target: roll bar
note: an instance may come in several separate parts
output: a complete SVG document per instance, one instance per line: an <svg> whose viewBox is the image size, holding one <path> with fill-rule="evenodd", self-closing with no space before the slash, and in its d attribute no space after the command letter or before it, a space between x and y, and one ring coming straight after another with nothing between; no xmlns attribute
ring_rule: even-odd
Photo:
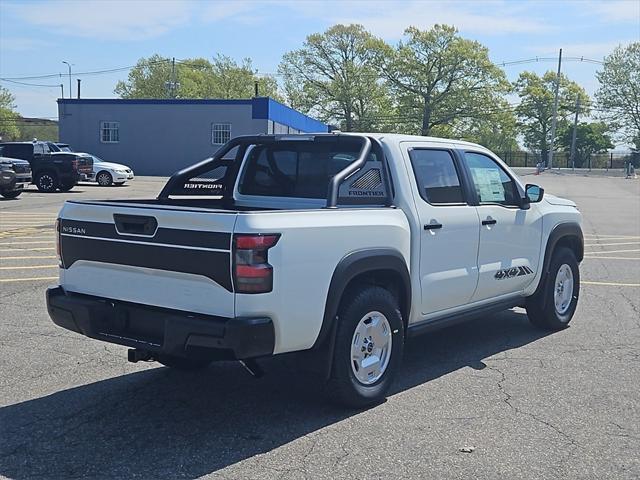
<svg viewBox="0 0 640 480"><path fill-rule="evenodd" d="M259 145L270 144L280 140L294 139L293 135L249 135L233 138L216 151L213 157L202 161L180 170L173 174L158 196L158 200L167 200L174 190L182 183L196 176L221 166L230 166L241 161L247 148L251 145ZM370 138L363 136L348 135L349 138L361 138L362 146L356 159L345 168L336 174L330 181L325 208L337 208L337 204L340 186L344 180L364 166L371 151L372 142ZM383 159L388 198L391 194L389 172L385 159ZM337 139L341 138L340 134L318 134L309 136L312 140L319 136L323 139ZM236 147L240 147L235 159L224 159L223 157ZM304 141L304 135L294 137ZM348 137L345 134L342 138Z"/></svg>

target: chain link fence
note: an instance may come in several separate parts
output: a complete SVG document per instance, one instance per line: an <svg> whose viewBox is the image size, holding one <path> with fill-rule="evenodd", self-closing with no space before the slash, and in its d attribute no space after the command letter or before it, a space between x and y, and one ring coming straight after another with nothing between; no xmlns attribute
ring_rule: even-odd
<svg viewBox="0 0 640 480"><path fill-rule="evenodd" d="M587 155L577 158L573 167L577 168L592 169L625 169L630 161L636 168L640 167L640 152L632 153L608 152L610 153L603 153ZM511 167L534 167L540 162L545 163L546 157L544 160L539 153L534 153L523 151L509 151L507 152L496 152L500 158L504 161ZM556 152L553 159L555 168L572 168L569 153L561 152Z"/></svg>

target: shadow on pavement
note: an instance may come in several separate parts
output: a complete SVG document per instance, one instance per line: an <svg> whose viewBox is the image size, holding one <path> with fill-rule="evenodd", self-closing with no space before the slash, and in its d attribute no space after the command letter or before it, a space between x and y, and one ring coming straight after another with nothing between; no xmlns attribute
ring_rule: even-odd
<svg viewBox="0 0 640 480"><path fill-rule="evenodd" d="M268 374L260 380L253 379L236 362L215 364L202 373L186 374L163 368L156 368L80 386L0 409L0 475L20 479L36 476L51 478L90 477L113 478L197 478L261 453L267 452L316 430L340 421L356 413L333 405L325 399L320 380L307 374L293 373L287 367L291 362L276 358L263 363ZM526 345L547 334L529 325L525 314L507 311L477 321L413 339L407 345L403 367L396 381L392 394L407 390L467 366L482 367L482 360L497 353Z"/></svg>

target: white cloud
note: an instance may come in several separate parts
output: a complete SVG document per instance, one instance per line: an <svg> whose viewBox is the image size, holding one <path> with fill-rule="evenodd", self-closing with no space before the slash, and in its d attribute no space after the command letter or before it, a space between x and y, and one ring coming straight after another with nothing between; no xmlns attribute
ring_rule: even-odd
<svg viewBox="0 0 640 480"><path fill-rule="evenodd" d="M640 1L636 0L608 0L594 2L580 3L581 8L586 8L588 12L591 12L603 20L610 22L621 23L635 23L640 26Z"/></svg>
<svg viewBox="0 0 640 480"><path fill-rule="evenodd" d="M633 40L621 40L619 41L587 42L568 43L570 44L559 42L555 44L539 45L528 45L527 50L538 56L557 56L560 46L563 50L563 56L568 57L584 57L590 59L600 60L605 56L609 54L619 45L626 45Z"/></svg>
<svg viewBox="0 0 640 480"><path fill-rule="evenodd" d="M447 24L456 26L463 33L498 35L521 33L540 33L549 31L552 27L546 22L539 20L530 12L522 8L522 4L503 1L480 2L468 1L437 1L406 1L402 2L374 1L365 2L351 1L340 2L337 9L327 8L330 3L319 1L295 2L280 2L306 15L325 19L329 23L358 23L363 25L374 34L389 40L399 39L409 25L424 29L429 28L435 24Z"/></svg>
<svg viewBox="0 0 640 480"><path fill-rule="evenodd" d="M215 1L217 2L206 3L200 16L201 19L206 22L212 22L232 18L237 20L241 19L241 15L255 9L257 2L241 1Z"/></svg>
<svg viewBox="0 0 640 480"><path fill-rule="evenodd" d="M28 51L51 47L53 43L40 39L25 37L4 37L0 39L0 49L7 51L18 51L16 52Z"/></svg>
<svg viewBox="0 0 640 480"><path fill-rule="evenodd" d="M66 0L62 2L6 4L2 8L32 25L41 27L58 34L63 34L89 38L94 38L118 41L140 40L158 36L187 23L190 18L191 3L183 0L166 0L162 1L138 0L123 1L119 0L108 1L98 0L72 1Z"/></svg>

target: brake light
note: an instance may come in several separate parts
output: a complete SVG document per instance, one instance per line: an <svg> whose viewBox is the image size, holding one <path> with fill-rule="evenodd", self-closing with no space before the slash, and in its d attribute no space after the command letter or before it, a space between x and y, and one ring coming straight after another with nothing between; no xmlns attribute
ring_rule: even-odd
<svg viewBox="0 0 640 480"><path fill-rule="evenodd" d="M74 170L78 170L79 162L77 158L74 158L72 161L72 166Z"/></svg>
<svg viewBox="0 0 640 480"><path fill-rule="evenodd" d="M234 282L236 293L266 293L272 291L273 285L273 268L268 262L268 250L277 244L281 234L271 234L245 235L243 234L234 236Z"/></svg>
<svg viewBox="0 0 640 480"><path fill-rule="evenodd" d="M63 267L63 263L61 253L61 233L60 218L57 218L56 221L55 225L56 231L56 252L58 259L60 268L61 267Z"/></svg>

